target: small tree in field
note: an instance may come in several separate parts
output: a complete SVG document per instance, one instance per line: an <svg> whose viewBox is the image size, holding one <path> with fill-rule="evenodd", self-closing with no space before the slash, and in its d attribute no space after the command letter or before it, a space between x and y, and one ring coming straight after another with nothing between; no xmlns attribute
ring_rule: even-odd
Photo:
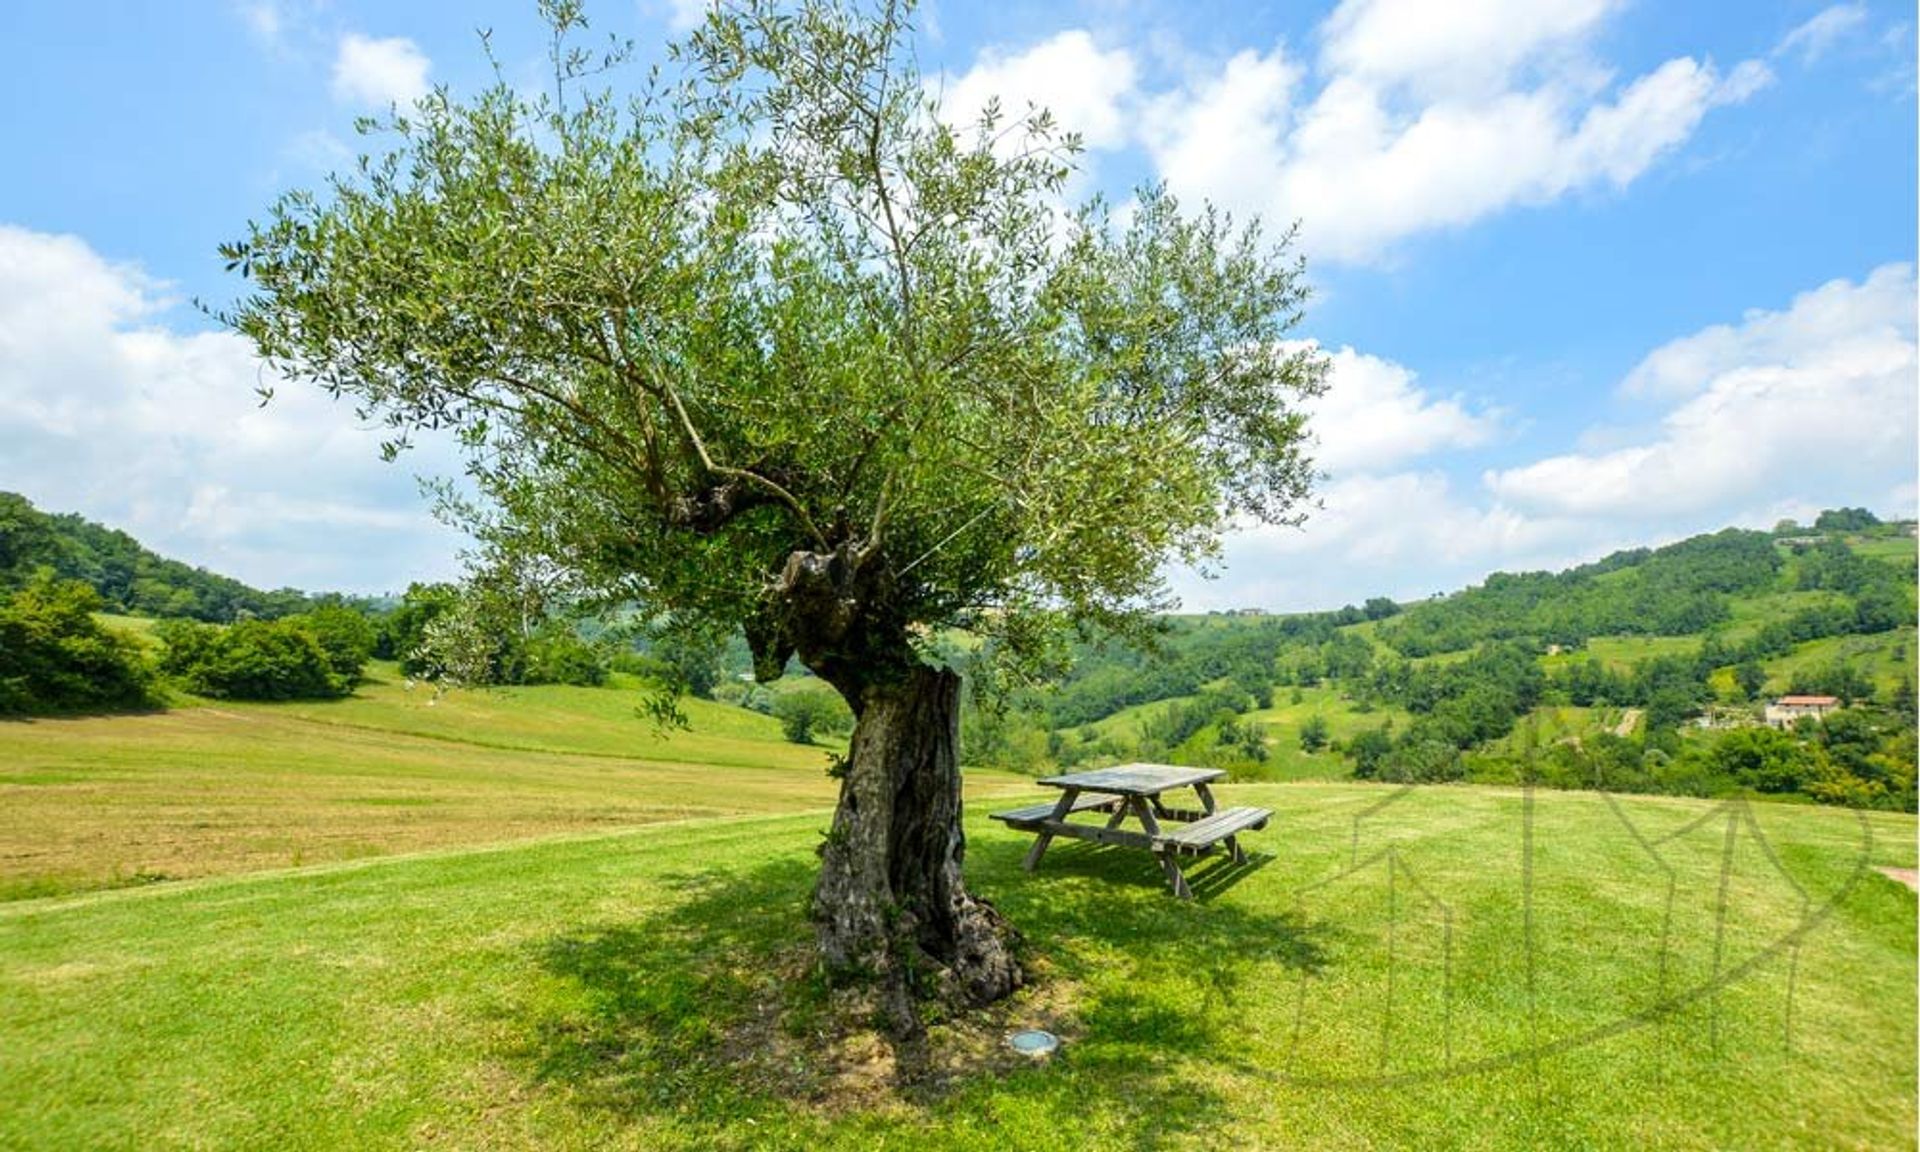
<svg viewBox="0 0 1920 1152"><path fill-rule="evenodd" d="M1301 725L1298 735L1301 748L1308 753L1316 753L1327 746L1329 738L1329 729L1325 718L1317 714L1310 717Z"/></svg>
<svg viewBox="0 0 1920 1152"><path fill-rule="evenodd" d="M750 0L716 14L674 54L680 70L630 103L576 88L601 63L564 46L583 22L573 3L548 0L556 35L556 95L529 99L504 83L463 102L439 91L387 125L386 149L320 194L294 193L223 253L254 287L226 318L282 375L315 383L397 429L455 428L484 501L472 527L496 549L531 556L598 594L746 632L760 678L773 679L794 655L847 701L857 721L812 908L826 968L875 978L897 1029L917 1028L916 995L988 1003L1021 981L1001 916L965 889L957 755L959 678L922 658L934 630L957 626L997 637L996 650L1028 654L1063 619L1123 626L1164 601L1163 562L1208 560L1228 522L1292 522L1312 480L1297 401L1322 389L1323 360L1282 337L1297 322L1305 286L1286 244L1147 188L1121 224L1099 201L1064 212L1058 199L1078 146L1039 111L1010 126L993 106L964 129L943 119L913 67L906 11Z"/></svg>

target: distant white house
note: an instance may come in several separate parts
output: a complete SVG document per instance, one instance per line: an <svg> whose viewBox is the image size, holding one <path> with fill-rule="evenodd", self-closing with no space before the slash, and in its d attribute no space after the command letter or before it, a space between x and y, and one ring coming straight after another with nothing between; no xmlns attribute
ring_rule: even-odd
<svg viewBox="0 0 1920 1152"><path fill-rule="evenodd" d="M1767 705L1764 716L1767 724L1779 728L1786 728L1802 717L1811 716L1818 718L1826 716L1840 707L1840 700L1834 696L1818 695L1786 695Z"/></svg>

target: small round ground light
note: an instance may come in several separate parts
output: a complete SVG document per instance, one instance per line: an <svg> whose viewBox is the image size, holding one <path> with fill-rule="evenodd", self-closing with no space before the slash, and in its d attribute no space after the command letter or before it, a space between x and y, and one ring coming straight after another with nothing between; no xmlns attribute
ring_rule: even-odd
<svg viewBox="0 0 1920 1152"><path fill-rule="evenodd" d="M1036 1029L1030 1029L1014 1033L1008 1039L1008 1045L1017 1052L1036 1059L1050 1056L1060 1048L1060 1039L1048 1031Z"/></svg>

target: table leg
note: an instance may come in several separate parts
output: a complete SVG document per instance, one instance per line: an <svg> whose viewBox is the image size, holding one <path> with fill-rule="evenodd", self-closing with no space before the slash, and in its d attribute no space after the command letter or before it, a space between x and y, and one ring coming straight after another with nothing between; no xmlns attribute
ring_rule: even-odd
<svg viewBox="0 0 1920 1152"><path fill-rule="evenodd" d="M1205 781L1194 785L1195 790L1202 804L1204 812L1208 815L1214 814L1216 810L1216 802L1209 786Z"/></svg>
<svg viewBox="0 0 1920 1152"><path fill-rule="evenodd" d="M1175 896L1180 899L1192 899L1192 894L1183 873L1172 852L1156 852L1155 854L1168 878Z"/></svg>
<svg viewBox="0 0 1920 1152"><path fill-rule="evenodd" d="M1141 796L1136 795L1128 797L1128 803L1140 821L1146 833L1150 836L1158 836L1162 833L1159 823L1147 800Z"/></svg>
<svg viewBox="0 0 1920 1152"><path fill-rule="evenodd" d="M1037 835L1035 840L1024 860L1023 865L1024 870L1030 873L1036 870L1038 865L1053 837L1053 833L1046 831L1041 831Z"/></svg>
<svg viewBox="0 0 1920 1152"><path fill-rule="evenodd" d="M1237 836L1230 835L1224 839L1224 844L1228 851L1232 862L1236 864L1243 864L1247 863L1247 858L1237 840Z"/></svg>
<svg viewBox="0 0 1920 1152"><path fill-rule="evenodd" d="M1038 834L1023 863L1024 870L1030 873L1036 870L1053 837L1052 832L1043 830ZM1063 822L1071 812L1080 791L1078 788L1069 787L1064 789L1061 797L1048 819L1053 822Z"/></svg>

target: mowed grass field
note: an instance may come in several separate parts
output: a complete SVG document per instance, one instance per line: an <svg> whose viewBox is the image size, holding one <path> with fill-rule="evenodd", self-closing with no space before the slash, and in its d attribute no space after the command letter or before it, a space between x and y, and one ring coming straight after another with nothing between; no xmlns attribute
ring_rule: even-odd
<svg viewBox="0 0 1920 1152"><path fill-rule="evenodd" d="M0 1148L618 1148L622 1149L1479 1148L1913 1148L1915 1140L1915 895L1871 867L1915 865L1913 818L1800 807L1480 789L1294 784L1229 786L1223 799L1276 810L1244 869L1210 861L1194 870L1199 900L1174 902L1144 855L1075 843L1056 846L1035 876L1019 870L1026 840L970 811L970 881L1020 926L1036 984L992 1022L995 1029L1041 1023L1066 1037L1051 1063L1014 1067L977 1034L936 1025L926 1058L941 1076L902 1088L897 1063L871 1037L823 1034L819 989L782 981L810 939L802 908L814 874L819 815L758 815L13 903L0 910Z"/></svg>
<svg viewBox="0 0 1920 1152"><path fill-rule="evenodd" d="M208 703L150 715L0 723L0 900L318 863L401 852L711 816L798 811L832 806L838 785L826 776L827 748L788 744L773 718L696 700L683 702L693 729L664 732L635 712L641 698L637 686L515 688L436 695L426 686L411 690L389 665L347 700L294 704ZM979 789L1028 787L1017 778L981 773Z"/></svg>

